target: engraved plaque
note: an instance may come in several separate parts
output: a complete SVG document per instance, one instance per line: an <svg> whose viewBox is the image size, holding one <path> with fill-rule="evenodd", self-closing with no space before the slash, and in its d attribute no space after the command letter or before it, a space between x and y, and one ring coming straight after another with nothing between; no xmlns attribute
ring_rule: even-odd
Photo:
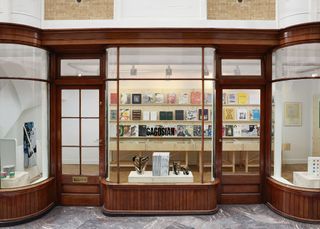
<svg viewBox="0 0 320 229"><path fill-rule="evenodd" d="M87 183L88 181L88 177L80 176L73 176L72 178L72 182L75 183Z"/></svg>

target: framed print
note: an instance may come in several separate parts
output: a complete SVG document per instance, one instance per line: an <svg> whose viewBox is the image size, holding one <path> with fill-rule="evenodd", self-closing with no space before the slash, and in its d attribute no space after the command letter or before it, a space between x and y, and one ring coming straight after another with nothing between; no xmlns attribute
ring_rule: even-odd
<svg viewBox="0 0 320 229"><path fill-rule="evenodd" d="M286 102L284 105L284 125L287 126L301 126L302 124L302 104L298 102Z"/></svg>

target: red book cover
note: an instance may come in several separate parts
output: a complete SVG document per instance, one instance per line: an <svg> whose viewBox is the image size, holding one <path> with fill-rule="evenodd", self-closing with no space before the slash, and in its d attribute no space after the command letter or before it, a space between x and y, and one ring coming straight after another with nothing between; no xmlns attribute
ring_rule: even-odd
<svg viewBox="0 0 320 229"><path fill-rule="evenodd" d="M110 98L110 103L113 104L117 104L117 93L111 93Z"/></svg>
<svg viewBox="0 0 320 229"><path fill-rule="evenodd" d="M191 104L201 104L201 92L195 91L197 92L191 92Z"/></svg>

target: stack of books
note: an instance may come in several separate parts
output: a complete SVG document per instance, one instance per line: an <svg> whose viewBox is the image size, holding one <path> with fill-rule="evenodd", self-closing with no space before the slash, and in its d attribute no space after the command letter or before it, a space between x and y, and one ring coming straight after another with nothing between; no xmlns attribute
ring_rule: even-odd
<svg viewBox="0 0 320 229"><path fill-rule="evenodd" d="M153 155L153 163L152 172L153 176L168 176L169 174L169 161L170 153L168 152L154 152Z"/></svg>

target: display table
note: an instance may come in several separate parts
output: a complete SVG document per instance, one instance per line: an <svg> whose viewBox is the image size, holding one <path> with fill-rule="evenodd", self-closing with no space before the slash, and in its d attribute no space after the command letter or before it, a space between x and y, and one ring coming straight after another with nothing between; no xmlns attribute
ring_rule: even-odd
<svg viewBox="0 0 320 229"><path fill-rule="evenodd" d="M13 188L25 186L30 184L30 179L29 174L28 172L20 171L16 171L15 173L15 177L11 178L8 177L4 178L1 179L1 188Z"/></svg>
<svg viewBox="0 0 320 229"><path fill-rule="evenodd" d="M128 177L128 182L131 183L193 183L193 177L192 172L188 172L190 173L188 175L184 175L181 171L179 175L175 175L172 171L170 171L168 176L154 176L152 175L152 171L145 171L144 174L141 175L139 174L135 171L131 171Z"/></svg>
<svg viewBox="0 0 320 229"><path fill-rule="evenodd" d="M320 188L320 177L310 176L309 176L307 172L293 172L293 184L301 187L310 188Z"/></svg>

